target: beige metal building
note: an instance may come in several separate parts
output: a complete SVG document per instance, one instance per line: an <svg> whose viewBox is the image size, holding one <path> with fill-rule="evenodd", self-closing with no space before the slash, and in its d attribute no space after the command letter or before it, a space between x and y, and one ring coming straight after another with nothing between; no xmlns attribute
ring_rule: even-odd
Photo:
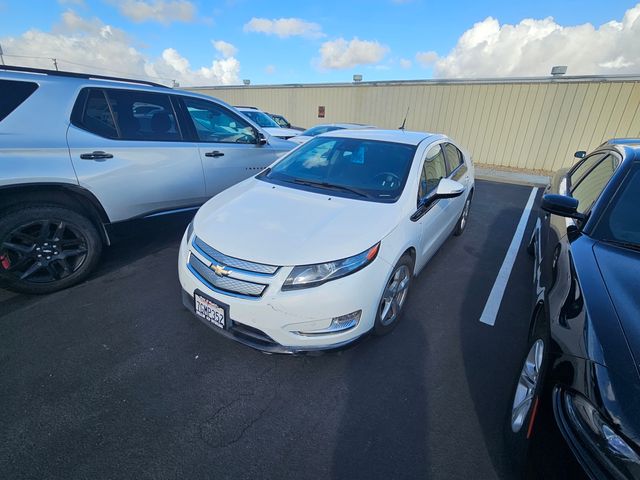
<svg viewBox="0 0 640 480"><path fill-rule="evenodd" d="M352 122L372 124L384 128L399 128L407 112L406 129L445 133L456 140L471 153L476 163L485 166L548 173L573 163L575 150L590 150L611 137L640 137L640 76L592 76L588 77L560 77L472 80L441 80L331 84L204 87L195 87L188 90L217 97L233 105L251 105L270 112L283 114L292 124L309 127L319 123ZM324 118L319 118L320 107L324 107Z"/></svg>

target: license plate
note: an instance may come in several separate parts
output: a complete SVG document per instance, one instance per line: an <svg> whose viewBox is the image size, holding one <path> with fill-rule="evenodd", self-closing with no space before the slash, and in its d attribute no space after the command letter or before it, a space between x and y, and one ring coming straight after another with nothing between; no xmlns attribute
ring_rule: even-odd
<svg viewBox="0 0 640 480"><path fill-rule="evenodd" d="M195 314L217 327L224 329L226 320L225 315L225 309L209 299L197 293L194 294L195 304Z"/></svg>

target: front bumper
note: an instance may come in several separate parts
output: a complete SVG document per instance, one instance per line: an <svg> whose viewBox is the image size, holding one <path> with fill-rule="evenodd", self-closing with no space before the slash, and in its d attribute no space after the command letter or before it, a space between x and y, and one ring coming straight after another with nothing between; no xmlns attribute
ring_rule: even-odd
<svg viewBox="0 0 640 480"><path fill-rule="evenodd" d="M379 256L365 268L353 274L316 287L282 292L281 287L293 267L281 267L272 277L259 279L268 285L261 298L243 298L214 289L187 266L191 254L205 263L209 259L188 242L185 234L181 244L178 264L179 277L183 292L183 304L194 313L194 292L199 291L228 308L228 328L222 329L203 321L218 333L257 349L272 353L293 353L314 352L344 348L370 332L374 325L379 301L392 266ZM333 319L359 310L362 312L358 324L346 330L328 333L312 333L329 327ZM256 277L248 276L235 272L242 279L256 282Z"/></svg>

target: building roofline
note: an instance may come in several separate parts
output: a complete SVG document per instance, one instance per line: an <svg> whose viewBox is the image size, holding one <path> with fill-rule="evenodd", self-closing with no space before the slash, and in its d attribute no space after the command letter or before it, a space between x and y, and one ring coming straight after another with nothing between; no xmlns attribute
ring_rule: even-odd
<svg viewBox="0 0 640 480"><path fill-rule="evenodd" d="M568 76L520 77L485 78L429 79L403 80L351 82L295 84L236 85L201 86L179 87L185 90L215 90L238 89L262 89L285 88L310 88L380 86L425 85L453 85L486 84L541 83L564 83L640 81L640 74L628 74L624 75L594 75Z"/></svg>

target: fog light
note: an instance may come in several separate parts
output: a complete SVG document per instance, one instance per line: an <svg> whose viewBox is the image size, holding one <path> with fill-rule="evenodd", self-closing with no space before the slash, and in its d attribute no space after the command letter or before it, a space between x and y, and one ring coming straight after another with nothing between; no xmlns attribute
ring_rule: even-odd
<svg viewBox="0 0 640 480"><path fill-rule="evenodd" d="M313 335L337 333L354 328L359 323L362 311L360 310L344 315L332 318L331 324L327 327L319 330L308 331L304 331L295 332L301 335L306 335L310 336Z"/></svg>

